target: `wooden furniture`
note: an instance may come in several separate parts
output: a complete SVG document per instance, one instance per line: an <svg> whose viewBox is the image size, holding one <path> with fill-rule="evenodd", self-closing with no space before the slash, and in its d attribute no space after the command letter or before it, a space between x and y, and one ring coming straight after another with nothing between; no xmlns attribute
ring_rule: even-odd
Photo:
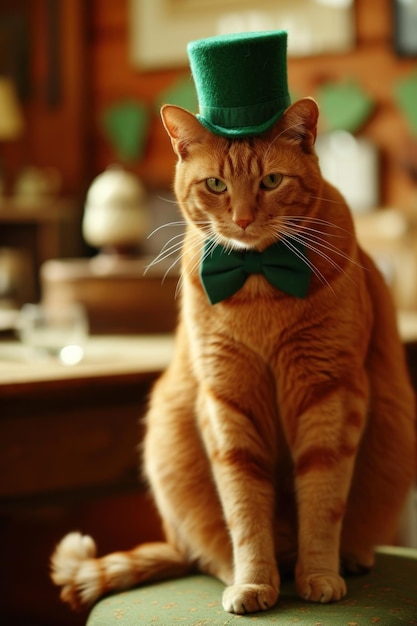
<svg viewBox="0 0 417 626"><path fill-rule="evenodd" d="M138 460L139 422L151 385L170 360L173 339L169 336L151 337L121 337L91 338L87 346L84 361L75 367L63 366L53 359L34 361L25 347L13 341L0 343L0 512L8 509L24 499L44 498L77 490L138 487Z"/></svg>
<svg viewBox="0 0 417 626"><path fill-rule="evenodd" d="M28 260L30 265L28 269L32 286L30 291L26 295L28 300L35 301L40 297L39 274L39 269L46 260L59 257L72 256L82 251L82 244L80 230L81 210L77 202L73 198L61 197L50 197L34 203L19 202L10 198L0 198L0 246L22 251Z"/></svg>
<svg viewBox="0 0 417 626"><path fill-rule="evenodd" d="M84 190L94 174L91 164L91 107L93 99L90 92L91 76L95 73L92 67L91 40L88 34L88 4L82 0L61 0L57 3L46 0L13 0L13 2L0 2L0 19L2 39L2 73L11 73L19 85L19 94L24 107L25 131L21 138L14 142L2 142L0 149L0 159L7 164L7 172L10 178L10 192L22 168L28 166L57 168L62 177L62 188L64 193L77 194ZM4 28L9 23L9 30Z"/></svg>
<svg viewBox="0 0 417 626"><path fill-rule="evenodd" d="M138 540L154 540L160 537L159 519L140 480L138 443L141 439L141 419L151 386L170 360L174 338L168 335L160 336L90 337L83 362L73 367L62 366L57 360L34 360L24 346L12 339L0 341L0 544L2 548L0 567L2 619L5 624L47 626L54 623L63 626L84 626L86 615L71 612L60 602L58 589L53 586L48 576L48 562L55 543L67 532L79 528L97 537L101 551L112 551L125 542L127 547Z"/></svg>
<svg viewBox="0 0 417 626"><path fill-rule="evenodd" d="M177 323L177 288L179 277L175 269L168 271L172 261L158 264L145 273L146 268L153 258L127 258L103 254L91 259L56 259L47 261L41 268L41 284L42 300L47 304L62 304L68 302L79 302L84 305L88 314L91 332L104 334L113 333L129 334L136 333L161 333L174 331Z"/></svg>

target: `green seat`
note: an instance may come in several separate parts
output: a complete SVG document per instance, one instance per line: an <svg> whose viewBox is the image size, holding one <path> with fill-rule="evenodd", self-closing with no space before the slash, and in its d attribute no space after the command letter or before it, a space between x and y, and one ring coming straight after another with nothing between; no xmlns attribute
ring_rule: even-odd
<svg viewBox="0 0 417 626"><path fill-rule="evenodd" d="M293 581L283 583L278 604L269 611L240 616L227 613L222 608L221 600L223 585L218 581L207 576L199 575L157 583L108 596L99 601L91 611L86 626L137 626L141 625L176 626L223 626L237 623L237 626L276 624L283 626L361 626L376 624L380 626L404 626L408 624L417 624L417 550L400 548L382 548L378 553L374 570L368 575L348 578L348 596L338 603L323 605L303 602L296 594Z"/></svg>

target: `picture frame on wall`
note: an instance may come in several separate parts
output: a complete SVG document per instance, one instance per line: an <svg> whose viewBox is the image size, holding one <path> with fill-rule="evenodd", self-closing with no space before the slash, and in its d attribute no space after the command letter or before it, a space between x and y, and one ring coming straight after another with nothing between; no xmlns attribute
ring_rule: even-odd
<svg viewBox="0 0 417 626"><path fill-rule="evenodd" d="M288 34L288 52L290 56L305 56L330 52L337 54L346 52L355 46L354 0L345 0L337 2L313 2L309 0L281 0L274 2L265 0L130 0L129 35L130 61L133 67L146 71L182 67L188 64L186 50L187 43L193 40L227 33L272 30L286 30Z"/></svg>
<svg viewBox="0 0 417 626"><path fill-rule="evenodd" d="M400 56L409 57L413 57L417 56L417 0L393 0L394 26L394 45L396 53Z"/></svg>

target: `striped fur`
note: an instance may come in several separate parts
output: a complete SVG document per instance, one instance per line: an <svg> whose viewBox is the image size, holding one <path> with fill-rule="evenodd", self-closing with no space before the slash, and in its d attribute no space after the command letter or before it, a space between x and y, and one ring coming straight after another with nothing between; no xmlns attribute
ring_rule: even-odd
<svg viewBox="0 0 417 626"><path fill-rule="evenodd" d="M190 113L171 105L162 109L163 120L178 158L175 189L187 229L182 249L181 308L174 359L154 388L149 408L143 458L145 470L165 527L166 543L144 544L128 552L96 558L93 539L73 532L61 541L52 557L52 579L62 587L62 598L74 607L94 602L101 594L163 577L179 576L196 569L215 575L227 584L222 601L226 611L241 613L266 610L278 601L280 572L294 567L297 590L303 599L319 602L337 601L347 593L340 566L357 573L373 566L375 544L392 541L403 502L415 475L416 437L414 395L407 376L404 354L396 328L395 312L382 277L356 242L351 215L341 195L322 179L314 147L318 112L314 101L306 99L292 105L271 131L261 137L231 141L209 134ZM207 236L229 246L262 249L284 235L306 244L313 279L306 300L295 299L271 287L261 276L252 276L235 296L211 307L197 277L203 243ZM220 179L227 188L216 194L205 185L208 178ZM280 174L276 188L265 187L270 173Z"/></svg>

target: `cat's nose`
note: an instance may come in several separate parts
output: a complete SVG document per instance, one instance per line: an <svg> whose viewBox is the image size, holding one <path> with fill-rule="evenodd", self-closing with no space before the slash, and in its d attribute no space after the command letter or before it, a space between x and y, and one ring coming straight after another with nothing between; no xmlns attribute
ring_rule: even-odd
<svg viewBox="0 0 417 626"><path fill-rule="evenodd" d="M238 217L240 218L235 218L233 221L240 227L244 230L253 222L253 217Z"/></svg>

